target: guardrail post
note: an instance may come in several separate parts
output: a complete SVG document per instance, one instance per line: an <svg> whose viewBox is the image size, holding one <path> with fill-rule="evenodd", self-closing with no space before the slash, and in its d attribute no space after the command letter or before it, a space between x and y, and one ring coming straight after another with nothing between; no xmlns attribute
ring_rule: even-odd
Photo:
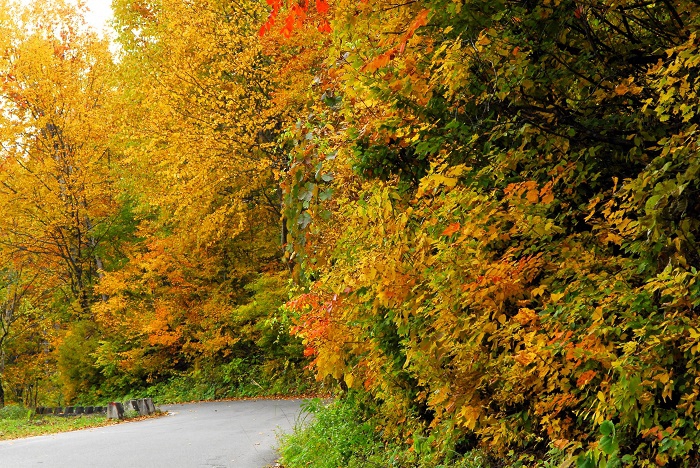
<svg viewBox="0 0 700 468"><path fill-rule="evenodd" d="M150 413L146 404L145 399L139 399L135 401L137 402L138 411L141 416L145 416L150 414Z"/></svg>
<svg viewBox="0 0 700 468"><path fill-rule="evenodd" d="M124 411L132 411L139 412L139 408L137 402L137 400L132 399L124 402L123 407L124 405Z"/></svg>
<svg viewBox="0 0 700 468"><path fill-rule="evenodd" d="M117 402L110 402L107 407L107 419L122 419L124 416L124 408L122 404Z"/></svg>

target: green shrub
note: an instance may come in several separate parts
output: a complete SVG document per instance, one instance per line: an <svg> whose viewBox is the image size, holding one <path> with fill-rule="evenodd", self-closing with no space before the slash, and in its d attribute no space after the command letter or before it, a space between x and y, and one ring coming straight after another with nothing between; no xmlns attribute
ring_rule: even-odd
<svg viewBox="0 0 700 468"><path fill-rule="evenodd" d="M454 440L448 444L436 444L439 437L418 431L409 440L384 440L379 422L368 415L375 412L357 393L351 392L341 398L328 404L316 398L305 402L303 407L306 417L298 423L293 433L283 437L281 446L282 464L287 468L307 467L322 468L411 467L430 468L447 466L465 468L486 468L490 466L486 457L476 450L460 453L456 450L458 441ZM441 440L450 439L442 434Z"/></svg>
<svg viewBox="0 0 700 468"><path fill-rule="evenodd" d="M362 420L357 403L352 399L348 398L335 401L329 404L324 404L320 399L313 399L304 403L303 410L308 416L311 421L302 421L295 429L294 433L283 439L282 456L283 464L289 468L305 466L313 466L319 468L334 468L340 466L348 466L348 462L359 452L370 453L381 448L376 439L373 428L367 422L357 423Z"/></svg>
<svg viewBox="0 0 700 468"><path fill-rule="evenodd" d="M31 411L24 407L19 405L8 405L0 409L0 419L12 420L23 419L27 419L31 412Z"/></svg>

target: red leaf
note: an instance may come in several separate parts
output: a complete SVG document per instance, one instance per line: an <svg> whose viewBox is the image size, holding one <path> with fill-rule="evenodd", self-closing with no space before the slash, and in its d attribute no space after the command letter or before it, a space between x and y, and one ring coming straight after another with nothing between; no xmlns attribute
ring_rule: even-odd
<svg viewBox="0 0 700 468"><path fill-rule="evenodd" d="M295 23L296 19L295 11L293 10L292 10L285 19L285 25L283 29L282 30L283 35L287 38L289 38L294 28Z"/></svg>
<svg viewBox="0 0 700 468"><path fill-rule="evenodd" d="M268 32L270 31L272 26L274 23L274 19L271 14L267 20L261 27L259 31L259 36L262 37Z"/></svg>
<svg viewBox="0 0 700 468"><path fill-rule="evenodd" d="M328 12L329 8L329 4L324 0L316 0L316 7L317 11L321 14Z"/></svg>
<svg viewBox="0 0 700 468"><path fill-rule="evenodd" d="M318 30L323 33L330 33L332 30L330 24L327 20L323 19L319 25Z"/></svg>

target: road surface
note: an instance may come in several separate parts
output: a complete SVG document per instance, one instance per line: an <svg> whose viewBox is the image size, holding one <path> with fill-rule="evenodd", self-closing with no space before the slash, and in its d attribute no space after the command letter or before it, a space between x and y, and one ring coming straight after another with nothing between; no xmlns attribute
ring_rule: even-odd
<svg viewBox="0 0 700 468"><path fill-rule="evenodd" d="M297 420L300 410L301 400L255 400L251 401L208 402L177 405L164 405L160 408L169 412L169 416L99 428L0 442L0 468L44 467L49 468L220 468L226 467L245 468L260 468L274 464L276 458L277 434L291 430Z"/></svg>

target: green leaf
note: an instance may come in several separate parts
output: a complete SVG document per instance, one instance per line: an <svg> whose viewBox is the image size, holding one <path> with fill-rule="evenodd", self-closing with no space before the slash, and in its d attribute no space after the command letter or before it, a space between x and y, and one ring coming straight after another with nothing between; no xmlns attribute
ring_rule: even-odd
<svg viewBox="0 0 700 468"><path fill-rule="evenodd" d="M652 211L655 207L659 201L661 197L660 195L654 195L648 199L645 205L645 211L648 212Z"/></svg>
<svg viewBox="0 0 700 468"><path fill-rule="evenodd" d="M576 464L577 468L596 468L596 465L591 455L587 453L580 455L577 459Z"/></svg>
<svg viewBox="0 0 700 468"><path fill-rule="evenodd" d="M607 420L601 424L600 429L601 434L608 436L615 433L614 432L615 430L614 425L611 421Z"/></svg>
<svg viewBox="0 0 700 468"><path fill-rule="evenodd" d="M307 212L304 212L298 217L297 224L301 227L299 228L304 229L309 225L311 221L311 217L310 216Z"/></svg>
<svg viewBox="0 0 700 468"><path fill-rule="evenodd" d="M608 455L611 455L618 450L618 444L614 436L604 435L599 442L599 446L604 453Z"/></svg>

